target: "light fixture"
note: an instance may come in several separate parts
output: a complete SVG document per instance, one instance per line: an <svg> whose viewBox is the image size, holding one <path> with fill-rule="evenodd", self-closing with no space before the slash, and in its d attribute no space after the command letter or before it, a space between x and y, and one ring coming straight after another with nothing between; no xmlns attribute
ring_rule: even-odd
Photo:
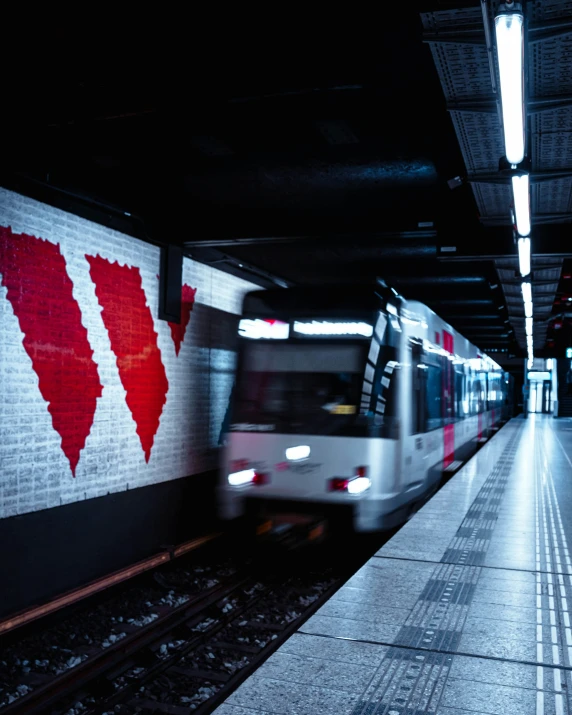
<svg viewBox="0 0 572 715"><path fill-rule="evenodd" d="M228 483L233 486L238 486L246 484L253 482L256 476L256 473L254 469L248 469L238 472L232 473L228 475Z"/></svg>
<svg viewBox="0 0 572 715"><path fill-rule="evenodd" d="M358 494L362 493L371 487L371 480L367 477L358 477L349 481L347 488L348 493L353 494Z"/></svg>
<svg viewBox="0 0 572 715"><path fill-rule="evenodd" d="M268 484L270 482L270 478L267 473L259 472L252 469L248 469L233 473L228 475L228 483L232 486L243 486L249 484L260 486Z"/></svg>
<svg viewBox="0 0 572 715"><path fill-rule="evenodd" d="M533 322L533 321L532 317L526 317L525 320L525 328L527 336L532 336Z"/></svg>
<svg viewBox="0 0 572 715"><path fill-rule="evenodd" d="M530 369L533 358L533 322L532 315L525 317L525 328L527 344L528 367ZM522 283L523 294L530 291L530 283ZM525 312L527 309L527 304L530 305L530 313L531 311L532 305L530 301L527 301L525 296ZM527 290L524 286L528 286Z"/></svg>
<svg viewBox="0 0 572 715"><path fill-rule="evenodd" d="M525 303L528 302L532 303L531 287L531 283L527 281L524 281L521 286L522 290L523 298Z"/></svg>
<svg viewBox="0 0 572 715"><path fill-rule="evenodd" d="M525 316L527 318L532 318L532 302L530 301L526 301L524 302Z"/></svg>
<svg viewBox="0 0 572 715"><path fill-rule="evenodd" d="M363 322L344 322L320 321L313 320L309 322L305 321L295 321L293 325L293 331L299 334L313 336L357 336L370 337L373 333L373 326Z"/></svg>
<svg viewBox="0 0 572 715"><path fill-rule="evenodd" d="M242 318L239 323L239 335L245 338L256 339L288 339L290 326L287 322L270 319L248 319Z"/></svg>
<svg viewBox="0 0 572 715"><path fill-rule="evenodd" d="M350 494L361 494L371 487L371 480L365 476L356 476L358 477L349 478L337 477L330 480L328 486L329 491L340 492L346 492Z"/></svg>
<svg viewBox="0 0 572 715"><path fill-rule="evenodd" d="M355 476L350 478L342 477L336 477L328 481L328 491L345 492L352 494L361 494L370 488L372 483L370 478L366 477L368 469L366 466L361 466L355 468Z"/></svg>
<svg viewBox="0 0 572 715"><path fill-rule="evenodd" d="M519 264L520 274L524 277L530 274L531 268L531 257L530 252L531 248L530 243L530 238L526 237L518 238L518 246Z"/></svg>
<svg viewBox="0 0 572 715"><path fill-rule="evenodd" d="M507 161L513 165L517 165L524 159L525 141L524 108L524 74L523 70L524 50L523 16L520 3L510 3L510 9L505 5L499 6L499 13L495 18L495 31L500 80L505 151Z"/></svg>
<svg viewBox="0 0 572 715"><path fill-rule="evenodd" d="M516 224L517 230L520 236L527 237L530 233L531 228L530 213L529 188L529 174L512 175L512 182L514 205L516 217Z"/></svg>
<svg viewBox="0 0 572 715"><path fill-rule="evenodd" d="M298 446L287 448L285 452L286 459L290 461L298 461L303 460L308 458L310 454L310 447L307 445L298 445Z"/></svg>

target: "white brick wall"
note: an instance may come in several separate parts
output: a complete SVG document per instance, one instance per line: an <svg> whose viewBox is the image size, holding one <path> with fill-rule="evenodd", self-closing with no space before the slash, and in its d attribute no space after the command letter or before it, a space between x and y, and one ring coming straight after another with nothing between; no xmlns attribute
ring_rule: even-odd
<svg viewBox="0 0 572 715"><path fill-rule="evenodd" d="M186 476L216 467L216 448L233 378L234 352L210 345L208 323L192 313L178 358L167 322L158 320L159 248L6 190L0 188L0 226L10 226L14 234L26 233L60 245L73 286L73 295L78 302L103 389L74 479L46 403L38 389L38 378L22 342L24 337L5 289L0 284L0 514L2 518ZM145 459L120 378L89 270L86 253L139 268L146 297L153 319L169 388L148 464ZM238 315L244 293L258 286L185 258L183 281L196 288L195 311L202 305Z"/></svg>

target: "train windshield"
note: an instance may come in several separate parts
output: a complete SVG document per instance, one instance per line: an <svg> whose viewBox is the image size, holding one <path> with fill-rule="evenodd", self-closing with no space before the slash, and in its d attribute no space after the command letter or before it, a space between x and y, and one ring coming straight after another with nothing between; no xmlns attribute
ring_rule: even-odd
<svg viewBox="0 0 572 715"><path fill-rule="evenodd" d="M363 436L368 418L359 415L367 346L363 344L334 344L252 343L248 342L244 348L231 429L236 430L272 431L280 433Z"/></svg>

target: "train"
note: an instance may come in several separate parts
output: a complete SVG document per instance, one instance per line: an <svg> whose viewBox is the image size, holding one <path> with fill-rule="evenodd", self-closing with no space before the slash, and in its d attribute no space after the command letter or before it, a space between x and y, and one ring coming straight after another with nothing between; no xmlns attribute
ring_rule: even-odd
<svg viewBox="0 0 572 715"><path fill-rule="evenodd" d="M355 532L375 532L393 528L406 521L427 497L512 415L512 377L423 303L407 300L380 279L360 285L256 290L246 294L238 327L237 370L228 426L223 439L222 469L217 489L220 518L230 521L243 520L261 531L289 524L320 525L343 522Z"/></svg>

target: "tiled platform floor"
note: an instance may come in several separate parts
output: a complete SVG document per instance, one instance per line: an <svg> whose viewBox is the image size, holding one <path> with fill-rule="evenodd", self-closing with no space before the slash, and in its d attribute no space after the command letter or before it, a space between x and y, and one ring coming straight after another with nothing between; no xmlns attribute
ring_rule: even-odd
<svg viewBox="0 0 572 715"><path fill-rule="evenodd" d="M445 487L324 605L321 609L216 711L217 715L255 715L262 713L361 715L473 715L481 713L504 715L572 715L572 634L569 609L572 605L572 565L567 538L572 536L572 420L530 414L529 419L516 418L504 427Z"/></svg>

